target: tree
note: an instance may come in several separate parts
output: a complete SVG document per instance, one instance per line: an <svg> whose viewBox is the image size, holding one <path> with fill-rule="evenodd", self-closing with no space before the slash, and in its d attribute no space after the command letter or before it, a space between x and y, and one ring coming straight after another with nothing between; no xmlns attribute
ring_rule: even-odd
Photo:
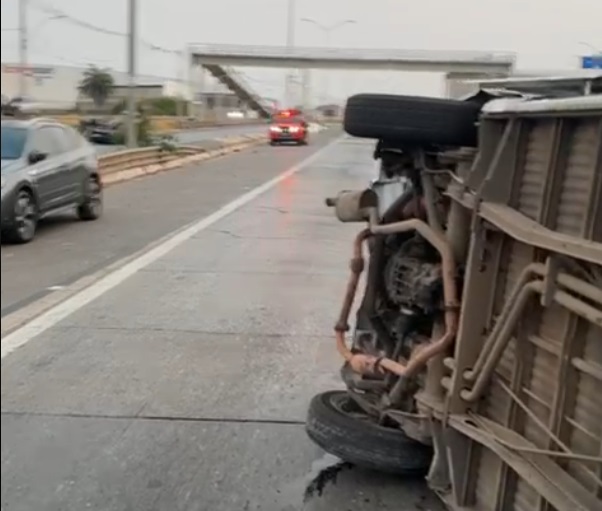
<svg viewBox="0 0 602 511"><path fill-rule="evenodd" d="M79 86L80 91L91 99L97 108L102 108L112 93L115 83L112 75L107 69L101 69L96 66L92 65L85 72Z"/></svg>

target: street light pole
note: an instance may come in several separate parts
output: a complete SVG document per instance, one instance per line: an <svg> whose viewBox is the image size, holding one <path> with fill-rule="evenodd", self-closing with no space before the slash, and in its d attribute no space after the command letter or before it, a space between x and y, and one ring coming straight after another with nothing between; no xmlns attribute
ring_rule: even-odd
<svg viewBox="0 0 602 511"><path fill-rule="evenodd" d="M302 18L301 21L311 24L315 26L322 31L325 35L325 40L326 48L331 48L331 36L334 31L339 29L347 25L356 24L356 21L352 19L343 20L334 24L330 25L326 25L322 24L315 20L310 18ZM323 93L325 101L329 101L329 76L327 71L324 77Z"/></svg>
<svg viewBox="0 0 602 511"><path fill-rule="evenodd" d="M126 139L128 148L135 148L137 144L136 113L136 49L137 7L137 0L129 0L128 9L128 40L127 45L128 67L128 83L127 106L127 115L126 119L127 137Z"/></svg>
<svg viewBox="0 0 602 511"><path fill-rule="evenodd" d="M595 55L602 55L602 47L597 47L590 43L584 41L581 41L578 43L582 46L586 47L592 51Z"/></svg>
<svg viewBox="0 0 602 511"><path fill-rule="evenodd" d="M296 10L296 0L288 0L287 19L287 25L286 44L287 48L291 53L295 46ZM287 104L286 107L291 107L293 102L293 95L292 86L294 77L293 75L293 71L289 69L285 79L285 100Z"/></svg>
<svg viewBox="0 0 602 511"><path fill-rule="evenodd" d="M28 28L27 24L28 4L28 0L19 0L19 62L20 66L19 73L19 96L23 98L28 95L27 77L26 74L28 63Z"/></svg>

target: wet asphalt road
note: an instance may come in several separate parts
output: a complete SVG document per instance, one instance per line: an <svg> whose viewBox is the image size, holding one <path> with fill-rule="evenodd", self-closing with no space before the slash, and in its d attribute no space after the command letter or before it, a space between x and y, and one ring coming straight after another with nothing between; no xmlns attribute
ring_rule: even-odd
<svg viewBox="0 0 602 511"><path fill-rule="evenodd" d="M208 128L199 130L183 131L173 136L178 143L186 145L194 145L202 141L211 140L223 137L230 137L249 134L266 132L266 124L258 124L256 125L242 125L222 126L214 128ZM101 145L96 144L96 147L99 154L106 154L125 149L123 146Z"/></svg>
<svg viewBox="0 0 602 511"><path fill-rule="evenodd" d="M318 496L303 500L308 481L330 460L306 438L303 422L309 399L317 392L340 387L337 358L331 332L346 280L352 239L358 225L340 225L323 205L323 199L339 190L363 186L371 176L371 145L340 139L302 170L210 225L199 223L179 237L160 246L170 248L114 274L114 287L105 289L96 300L71 299L59 323L46 318L26 344L2 359L2 497L2 511L424 511L441 509L420 481L407 481L352 469L344 472ZM95 225L60 221L46 227L32 246L2 248L2 287L4 308L5 262L31 291L30 280L42 287L71 280L75 274L86 273L206 215L303 160L335 136L324 133L308 148L264 147L202 165L118 186L108 191L106 216Z"/></svg>
<svg viewBox="0 0 602 511"><path fill-rule="evenodd" d="M260 147L228 157L206 162L199 166L163 173L151 178L140 179L108 188L105 192L105 214L98 222L80 222L73 213L55 216L43 221L33 243L25 246L3 245L1 251L1 308L3 317L63 286L103 268L141 249L194 220L209 214L240 195L277 175L288 167L297 163L330 140L335 135L327 133L314 137L314 143L307 147ZM214 145L211 141L204 141L208 148Z"/></svg>

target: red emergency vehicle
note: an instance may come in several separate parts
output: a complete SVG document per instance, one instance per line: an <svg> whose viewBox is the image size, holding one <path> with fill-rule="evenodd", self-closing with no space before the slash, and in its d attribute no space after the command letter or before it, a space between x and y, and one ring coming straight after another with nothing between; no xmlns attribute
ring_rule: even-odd
<svg viewBox="0 0 602 511"><path fill-rule="evenodd" d="M308 125L301 111L296 109L288 109L275 112L272 117L269 128L269 138L271 145L277 145L283 143L294 143L298 145L306 145L308 142Z"/></svg>

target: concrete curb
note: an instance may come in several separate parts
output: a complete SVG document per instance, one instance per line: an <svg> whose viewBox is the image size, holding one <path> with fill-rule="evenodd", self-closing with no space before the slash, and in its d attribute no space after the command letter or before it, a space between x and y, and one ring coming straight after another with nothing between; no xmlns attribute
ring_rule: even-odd
<svg viewBox="0 0 602 511"><path fill-rule="evenodd" d="M187 155L170 161L163 164L155 164L142 167L132 168L107 174L102 177L103 185L109 186L129 181L135 179L182 167L189 164L198 163L241 151L248 148L259 145L265 142L266 138L265 134L253 135L234 137L215 140L222 145L216 149L206 150L199 149L198 154Z"/></svg>

